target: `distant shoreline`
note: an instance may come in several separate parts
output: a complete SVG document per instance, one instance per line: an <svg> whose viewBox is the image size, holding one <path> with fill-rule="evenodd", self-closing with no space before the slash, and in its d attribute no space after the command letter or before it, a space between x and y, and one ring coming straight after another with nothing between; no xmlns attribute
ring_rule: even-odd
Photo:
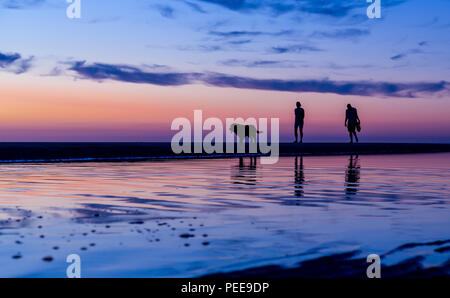
<svg viewBox="0 0 450 298"><path fill-rule="evenodd" d="M68 162L113 162L170 159L228 158L232 158L255 155L256 154L194 154L176 154L172 152L170 143L154 142L150 143L0 143L0 163L45 163ZM306 155L311 156L342 155L360 154L358 155L393 154L436 153L450 152L450 144L408 143L361 143L357 144L339 143L306 143L302 144L280 143L280 156Z"/></svg>

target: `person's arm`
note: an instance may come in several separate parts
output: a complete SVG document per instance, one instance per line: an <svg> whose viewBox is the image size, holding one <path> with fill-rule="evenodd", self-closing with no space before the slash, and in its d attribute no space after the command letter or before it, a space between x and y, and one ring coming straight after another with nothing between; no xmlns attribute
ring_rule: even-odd
<svg viewBox="0 0 450 298"><path fill-rule="evenodd" d="M348 114L346 111L345 124L344 123L345 127L347 127L348 115Z"/></svg>
<svg viewBox="0 0 450 298"><path fill-rule="evenodd" d="M360 121L356 108L355 111L357 123L360 123Z"/></svg>

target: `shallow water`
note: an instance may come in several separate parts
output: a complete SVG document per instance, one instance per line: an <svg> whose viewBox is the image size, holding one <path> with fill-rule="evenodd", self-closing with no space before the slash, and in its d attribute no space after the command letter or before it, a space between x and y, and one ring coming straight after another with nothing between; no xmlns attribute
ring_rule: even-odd
<svg viewBox="0 0 450 298"><path fill-rule="evenodd" d="M357 251L361 258L373 253L384 255L382 265L392 265L415 256L424 256L423 267L440 266L450 259L449 249L436 252L437 246L418 246L385 254L403 244L450 240L450 154L422 154L418 155L401 155L310 157L282 157L276 165L250 164L250 158L213 160L172 160L153 162L0 165L0 277L66 277L66 256L75 253L81 256L83 277L192 277L218 272L227 272L270 264L291 267L302 261L342 252ZM44 261L43 257L51 257L52 261Z"/></svg>

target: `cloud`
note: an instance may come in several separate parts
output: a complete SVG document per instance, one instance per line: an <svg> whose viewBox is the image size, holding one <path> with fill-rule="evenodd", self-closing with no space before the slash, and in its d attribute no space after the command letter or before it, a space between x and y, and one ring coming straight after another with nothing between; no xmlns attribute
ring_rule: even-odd
<svg viewBox="0 0 450 298"><path fill-rule="evenodd" d="M231 59L218 62L222 65L232 67L236 67L259 68L264 68L268 67L277 68L292 68L296 66L297 62L293 61L286 61L264 60L258 60L252 61L236 59Z"/></svg>
<svg viewBox="0 0 450 298"><path fill-rule="evenodd" d="M423 51L419 49L412 49L404 53L401 53L391 57L390 59L396 61L396 60L400 60L407 57L408 56L414 54L418 54L423 53Z"/></svg>
<svg viewBox="0 0 450 298"><path fill-rule="evenodd" d="M252 31L224 31L226 32L220 31L210 31L209 34L212 35L225 38L234 38L245 37L264 36L262 35L269 36L280 36L289 35L293 33L293 31L291 30L282 30L284 31L274 32Z"/></svg>
<svg viewBox="0 0 450 298"><path fill-rule="evenodd" d="M209 34L212 35L227 38L233 38L247 36L258 36L263 34L263 32L257 31L232 31L224 32L214 31L210 31Z"/></svg>
<svg viewBox="0 0 450 298"><path fill-rule="evenodd" d="M201 6L195 3L193 3L189 1L184 1L184 3L188 6L194 11L201 13L207 13Z"/></svg>
<svg viewBox="0 0 450 298"><path fill-rule="evenodd" d="M162 16L166 18L173 18L174 16L174 10L171 6L165 5L155 5L156 9L158 10L161 15Z"/></svg>
<svg viewBox="0 0 450 298"><path fill-rule="evenodd" d="M279 15L291 12L295 10L295 5L291 4L279 3L273 3L269 5L275 15Z"/></svg>
<svg viewBox="0 0 450 298"><path fill-rule="evenodd" d="M177 49L181 51L187 51L204 52L208 53L209 52L215 52L224 50L225 49L221 46L217 45L206 45L208 44L203 45L199 44L201 45L191 46L179 46Z"/></svg>
<svg viewBox="0 0 450 298"><path fill-rule="evenodd" d="M198 74L192 73L168 73L146 72L136 67L125 65L115 65L99 63L95 63L87 65L85 61L78 61L73 63L69 70L74 71L82 78L87 79L99 80L99 81L107 79L118 81L136 83L141 83L163 86L174 86L190 84L194 78L198 76Z"/></svg>
<svg viewBox="0 0 450 298"><path fill-rule="evenodd" d="M54 67L51 71L45 74L43 74L40 76L47 77L53 77L60 76L64 74L64 71L59 67Z"/></svg>
<svg viewBox="0 0 450 298"><path fill-rule="evenodd" d="M247 10L255 9L261 7L262 3L261 2L263 1L259 1L253 0L255 1L243 0L196 0L198 1L206 3L215 4L226 8L232 10L236 11Z"/></svg>
<svg viewBox="0 0 450 298"><path fill-rule="evenodd" d="M407 56L405 55L407 54L400 54L393 56L389 59L394 60L399 60Z"/></svg>
<svg viewBox="0 0 450 298"><path fill-rule="evenodd" d="M21 55L17 53L10 54L6 54L0 53L0 67L3 68L4 68L10 65L16 61L21 58Z"/></svg>
<svg viewBox="0 0 450 298"><path fill-rule="evenodd" d="M22 9L40 5L46 2L46 0L0 0L0 6L7 9Z"/></svg>
<svg viewBox="0 0 450 298"><path fill-rule="evenodd" d="M276 47L272 47L271 51L277 54L293 53L312 52L317 52L322 51L322 50L313 46L307 45L291 45L289 46L283 46L285 47L280 46Z"/></svg>
<svg viewBox="0 0 450 298"><path fill-rule="evenodd" d="M366 6L365 1L338 1L316 0L317 1L312 0L306 1L297 1L298 3L297 9L303 12L314 14L324 15L336 17L342 17L347 15L353 10L360 7Z"/></svg>
<svg viewBox="0 0 450 298"><path fill-rule="evenodd" d="M250 89L274 91L297 92L331 93L335 94L344 95L372 96L395 97L406 97L413 98L422 93L434 93L442 91L450 91L450 87L449 83L444 81L437 83L422 82L410 83L374 82L370 81L342 81L320 80L289 80L267 79L259 79L219 74L212 74L203 79L205 84L220 87L230 87L244 89Z"/></svg>
<svg viewBox="0 0 450 298"><path fill-rule="evenodd" d="M101 17L90 19L88 22L88 24L93 24L106 23L115 22L120 20L120 17L116 16L114 17Z"/></svg>
<svg viewBox="0 0 450 298"><path fill-rule="evenodd" d="M241 45L250 43L253 41L250 39L246 39L244 40L232 40L228 42L229 44L234 45Z"/></svg>
<svg viewBox="0 0 450 298"><path fill-rule="evenodd" d="M355 38L367 35L371 34L370 33L370 31L365 29L350 28L348 29L342 29L331 31L318 31L314 32L311 36L314 37L325 38L336 39L340 39Z"/></svg>
<svg viewBox="0 0 450 298"><path fill-rule="evenodd" d="M284 30L275 32L255 31L249 31L245 30L239 31L221 31L211 30L208 34L216 37L225 44L236 46L251 43L255 38L263 36L278 37L288 35L290 35L294 32L291 30Z"/></svg>
<svg viewBox="0 0 450 298"><path fill-rule="evenodd" d="M205 84L210 86L245 89L291 92L301 92L330 93L342 95L372 96L393 97L406 97L413 98L423 94L430 94L450 91L450 84L444 81L440 82L424 82L402 83L385 82L363 81L334 81L325 79L321 80L292 80L270 79L260 79L222 74L220 73L184 73L170 72L166 73L148 72L134 66L122 65L115 65L99 63L88 64L84 61L73 62L69 70L73 71L78 74L81 78L100 81L107 80L164 86L177 86L194 84L199 83Z"/></svg>
<svg viewBox="0 0 450 298"><path fill-rule="evenodd" d="M6 70L6 71L15 73L16 74L21 74L26 72L31 68L34 57L32 56L26 59L22 58L22 56L18 53L1 53L0 51L0 69Z"/></svg>
<svg viewBox="0 0 450 298"><path fill-rule="evenodd" d="M21 74L27 72L32 66L32 61L34 60L34 56L32 56L27 59L20 59L14 71L13 69L13 72L17 74Z"/></svg>
<svg viewBox="0 0 450 298"><path fill-rule="evenodd" d="M235 59L230 59L228 60L223 61L219 62L223 65L228 66L243 66L251 68L253 67L257 67L274 66L278 65L281 63L278 61L261 60L257 61L250 61Z"/></svg>
<svg viewBox="0 0 450 298"><path fill-rule="evenodd" d="M230 10L246 13L258 13L262 10L268 11L275 15L279 15L289 13L303 13L334 17L345 17L351 15L353 11L360 9L364 9L369 5L363 0L347 0L343 1L321 0L284 0L282 4L280 0L267 0L263 1L259 0L190 0L199 3L205 3L217 5ZM387 0L383 2L383 7L392 7L406 2L406 0Z"/></svg>

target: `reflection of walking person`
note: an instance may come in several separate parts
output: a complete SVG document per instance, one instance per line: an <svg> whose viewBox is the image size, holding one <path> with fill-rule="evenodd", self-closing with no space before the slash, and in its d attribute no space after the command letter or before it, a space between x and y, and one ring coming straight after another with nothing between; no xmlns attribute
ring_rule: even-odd
<svg viewBox="0 0 450 298"><path fill-rule="evenodd" d="M350 143L353 143L353 136L354 136L357 143L359 142L357 135L356 130L360 131L360 120L358 116L357 109L348 104L347 106L345 122L345 126L349 129L348 130L350 138Z"/></svg>
<svg viewBox="0 0 450 298"><path fill-rule="evenodd" d="M357 194L358 186L360 178L360 168L358 155L355 156L351 155L349 161L348 167L347 167L345 179L346 185L346 191L347 195Z"/></svg>
<svg viewBox="0 0 450 298"><path fill-rule="evenodd" d="M305 112L303 108L301 108L301 103L297 101L296 106L297 107L295 110L295 127L294 125L295 133L295 142L293 143L298 143L298 131L300 131L300 143L304 142L303 141L303 130L304 122Z"/></svg>

